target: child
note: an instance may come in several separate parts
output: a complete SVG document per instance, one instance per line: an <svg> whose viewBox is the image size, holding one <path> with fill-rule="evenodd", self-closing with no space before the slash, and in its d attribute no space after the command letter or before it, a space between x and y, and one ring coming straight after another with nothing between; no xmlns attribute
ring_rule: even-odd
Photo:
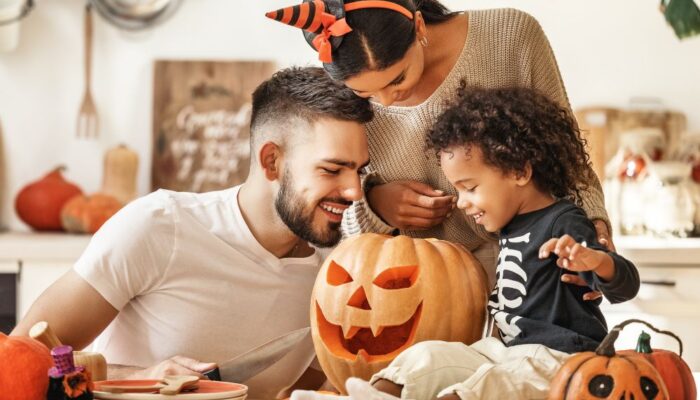
<svg viewBox="0 0 700 400"><path fill-rule="evenodd" d="M606 322L596 302L584 301L584 295L594 290L600 291L612 304L634 298L639 288L638 272L631 262L601 245L596 238L596 230L581 208L567 199L585 188L583 183L589 160L575 122L566 110L531 89L469 89L461 90L456 103L439 118L427 138L429 148L435 151L445 175L458 192L458 207L491 232L499 232L500 250L497 269L497 282L488 302L489 313L497 329L498 338L490 337L468 346L461 343L423 342L408 349L372 378L374 388L353 382L353 392L366 399L390 398L374 389L413 399L432 399L438 396L455 399L525 399L546 397L550 380L570 353L594 350L607 333ZM588 282L589 288L566 284L574 274Z"/></svg>

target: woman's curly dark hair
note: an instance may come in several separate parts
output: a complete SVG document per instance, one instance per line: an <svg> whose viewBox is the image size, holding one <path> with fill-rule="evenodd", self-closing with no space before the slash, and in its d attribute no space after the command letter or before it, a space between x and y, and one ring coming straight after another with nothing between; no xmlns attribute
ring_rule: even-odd
<svg viewBox="0 0 700 400"><path fill-rule="evenodd" d="M575 198L576 203L581 205L580 191L587 189L590 173L590 162L579 129L569 110L560 106L535 90L527 88L485 89L463 86L459 91L457 100L438 119L427 136L428 148L434 150L439 160L439 152L452 151L454 147L464 147L467 152L474 145L482 151L484 162L506 173L522 174L527 164L531 164L533 181L537 188L559 198Z"/></svg>

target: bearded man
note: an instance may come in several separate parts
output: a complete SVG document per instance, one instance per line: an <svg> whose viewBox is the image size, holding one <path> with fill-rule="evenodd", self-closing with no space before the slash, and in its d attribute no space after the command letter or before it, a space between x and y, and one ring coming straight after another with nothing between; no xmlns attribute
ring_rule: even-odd
<svg viewBox="0 0 700 400"><path fill-rule="evenodd" d="M370 104L342 85L331 80L321 68L292 68L280 71L254 91L251 124L251 164L249 178L240 186L210 193L188 193L159 190L130 203L103 226L72 269L43 293L12 333L24 336L36 321L46 320L62 342L80 350L94 341L91 350L102 353L111 365L109 377L158 378L168 374L198 375L218 364L283 334L309 325L309 304L314 280L325 255L319 248L334 246L341 238L340 226L344 209L362 196L360 173L369 160L364 124L373 118ZM311 368L315 353L309 336L281 360L249 381L249 398L274 398L283 388L317 385L323 381L323 374Z"/></svg>

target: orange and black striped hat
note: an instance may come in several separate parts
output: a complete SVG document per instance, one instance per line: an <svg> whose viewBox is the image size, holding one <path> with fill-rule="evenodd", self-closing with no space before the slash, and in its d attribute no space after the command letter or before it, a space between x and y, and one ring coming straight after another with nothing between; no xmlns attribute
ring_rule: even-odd
<svg viewBox="0 0 700 400"><path fill-rule="evenodd" d="M413 13L399 4L384 0L360 0L345 4L343 0L305 0L301 4L266 13L267 17L288 25L302 29L307 42L319 53L319 59L326 64L332 62L332 50L337 48L340 44L344 35L352 31L345 18L345 13L359 9L376 8L389 9L400 13L413 20Z"/></svg>

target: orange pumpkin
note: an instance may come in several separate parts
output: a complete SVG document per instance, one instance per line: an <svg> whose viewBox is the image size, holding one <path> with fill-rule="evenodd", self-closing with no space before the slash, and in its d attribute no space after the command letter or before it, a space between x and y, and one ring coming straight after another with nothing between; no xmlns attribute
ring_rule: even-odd
<svg viewBox="0 0 700 400"><path fill-rule="evenodd" d="M344 240L328 257L319 271L312 294L311 311L312 336L317 356L327 377L336 388L343 392L346 379L352 376L367 379L386 366L402 351L415 343L427 340L459 341L470 344L481 338L486 315L487 289L487 277L481 265L472 255L455 244L434 239L416 239L405 236L394 237L375 234L364 234Z"/></svg>
<svg viewBox="0 0 700 400"><path fill-rule="evenodd" d="M72 198L66 203L61 212L61 218L64 229L69 232L76 233L94 233L113 215L122 208L122 204L114 197L102 194L95 194L91 196L78 195Z"/></svg>
<svg viewBox="0 0 700 400"><path fill-rule="evenodd" d="M647 362L642 355L616 353L614 343L625 323L623 323L612 329L602 342L595 352L584 352L575 354L567 360L552 380L548 399L553 400L566 400L570 399L583 400L608 399L666 400L670 399L666 386L661 376L651 363Z"/></svg>
<svg viewBox="0 0 700 400"><path fill-rule="evenodd" d="M659 349L651 349L650 337L644 330L639 336L636 350L628 350L620 351L619 354L636 355L643 357L654 366L664 381L669 393L670 398L676 400L696 400L697 396L697 391L693 375L689 367L681 357L683 350L682 342L678 336L668 331L661 331L643 321L634 321L646 324L655 331L661 333L671 336L677 340L679 344L679 354L667 350Z"/></svg>
<svg viewBox="0 0 700 400"><path fill-rule="evenodd" d="M17 214L22 221L36 230L61 230L62 228L60 212L63 206L68 200L74 196L82 193L81 189L77 186L65 180L61 173L64 167L58 167L41 179L31 183L24 187L18 194L15 201L15 207Z"/></svg>
<svg viewBox="0 0 700 400"><path fill-rule="evenodd" d="M4 400L45 400L49 382L47 372L53 365L53 360L48 349L42 344L34 339L23 337L7 336L0 332L0 397Z"/></svg>

